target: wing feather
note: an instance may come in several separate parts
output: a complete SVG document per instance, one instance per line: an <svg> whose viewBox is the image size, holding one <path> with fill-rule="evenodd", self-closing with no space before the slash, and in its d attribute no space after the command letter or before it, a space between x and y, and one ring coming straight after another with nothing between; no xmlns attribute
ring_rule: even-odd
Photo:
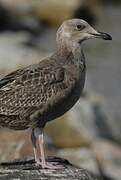
<svg viewBox="0 0 121 180"><path fill-rule="evenodd" d="M9 74L2 79L0 81L0 114L9 115L18 115L27 110L30 108L40 107L47 103L50 100L55 97L55 96L66 88L66 84L64 80L65 76L65 70L63 67L55 66L54 67L52 63L46 62L48 63L43 63L29 66L26 68L15 71L10 74Z"/></svg>

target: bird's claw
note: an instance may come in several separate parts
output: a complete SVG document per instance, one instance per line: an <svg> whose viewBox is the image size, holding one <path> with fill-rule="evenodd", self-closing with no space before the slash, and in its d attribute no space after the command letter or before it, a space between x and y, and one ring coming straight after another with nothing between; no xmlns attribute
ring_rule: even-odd
<svg viewBox="0 0 121 180"><path fill-rule="evenodd" d="M41 163L40 161L36 161L36 164L34 164L38 167L39 166L40 168L40 165L42 169L60 169L65 168L61 165L59 165L59 164L55 162L56 163L45 162L47 163Z"/></svg>

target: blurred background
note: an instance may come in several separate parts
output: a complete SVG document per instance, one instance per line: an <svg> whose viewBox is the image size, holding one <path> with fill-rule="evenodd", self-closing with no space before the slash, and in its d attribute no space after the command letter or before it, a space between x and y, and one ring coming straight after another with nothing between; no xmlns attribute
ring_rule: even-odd
<svg viewBox="0 0 121 180"><path fill-rule="evenodd" d="M67 159L71 162L79 167L83 167L102 177L105 180L121 180L121 19L121 0L39 0L0 0L0 76L1 78L8 73L19 68L39 61L44 57L48 56L56 49L55 36L57 29L63 20L70 18L81 18L87 21L97 29L108 33L112 35L114 41L91 40L83 44L87 63L87 75L84 93L74 108L56 121L52 121L46 126L45 130L46 150L47 154L62 157ZM27 131L13 131L5 129L0 129L0 161L5 161L17 158L29 157L33 155L29 132Z"/></svg>

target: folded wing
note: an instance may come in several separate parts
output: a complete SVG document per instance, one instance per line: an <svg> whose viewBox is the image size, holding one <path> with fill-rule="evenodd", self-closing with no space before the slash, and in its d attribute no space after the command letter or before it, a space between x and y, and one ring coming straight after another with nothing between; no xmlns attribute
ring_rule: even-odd
<svg viewBox="0 0 121 180"><path fill-rule="evenodd" d="M57 96L61 95L67 88L67 86L65 78L65 69L62 67L57 66L53 66L53 64L47 61L47 62L42 63L29 66L23 69L20 69L9 74L2 79L0 81L0 114L3 115L18 115L30 109L30 108L34 108L43 106Z"/></svg>

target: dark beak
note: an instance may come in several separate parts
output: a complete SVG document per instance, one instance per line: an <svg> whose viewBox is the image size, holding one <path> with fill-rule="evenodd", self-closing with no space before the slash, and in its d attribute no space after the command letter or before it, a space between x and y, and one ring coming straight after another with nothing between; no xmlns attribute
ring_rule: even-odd
<svg viewBox="0 0 121 180"><path fill-rule="evenodd" d="M103 32L99 32L96 34L91 34L93 35L97 38L100 38L106 40L112 40L112 37L108 34Z"/></svg>

